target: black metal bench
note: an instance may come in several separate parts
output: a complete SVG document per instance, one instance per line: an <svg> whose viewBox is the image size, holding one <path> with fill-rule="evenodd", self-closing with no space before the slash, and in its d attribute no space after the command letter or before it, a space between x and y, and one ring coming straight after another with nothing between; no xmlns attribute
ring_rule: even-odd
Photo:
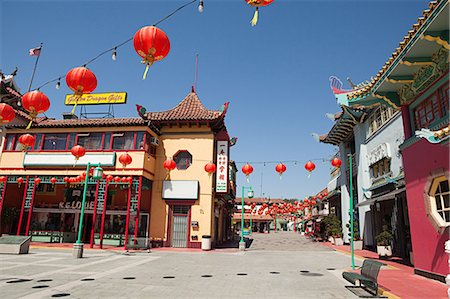
<svg viewBox="0 0 450 299"><path fill-rule="evenodd" d="M381 267L386 265L386 264L373 260L369 259L365 259L361 267L361 272L360 274L352 272L343 272L342 274L343 278L355 285L359 285L368 291L372 294L376 296L378 295L378 283L377 279Z"/></svg>

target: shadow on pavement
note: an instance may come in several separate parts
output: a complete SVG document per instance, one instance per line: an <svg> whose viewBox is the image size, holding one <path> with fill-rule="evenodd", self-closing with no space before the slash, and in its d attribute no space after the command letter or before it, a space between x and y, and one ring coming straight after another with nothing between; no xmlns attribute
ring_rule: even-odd
<svg viewBox="0 0 450 299"><path fill-rule="evenodd" d="M219 249L234 248L239 248L239 243L240 239L236 239L238 240L231 240L224 243L220 245L216 245L215 248ZM253 239L252 238L244 237L244 240L246 244L246 248L250 248L251 244L253 243Z"/></svg>

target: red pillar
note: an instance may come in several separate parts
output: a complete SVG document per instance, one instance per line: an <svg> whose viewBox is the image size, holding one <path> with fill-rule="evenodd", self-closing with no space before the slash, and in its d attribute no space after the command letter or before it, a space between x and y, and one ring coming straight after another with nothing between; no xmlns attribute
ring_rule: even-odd
<svg viewBox="0 0 450 299"><path fill-rule="evenodd" d="M408 106L401 106L401 112L402 116L405 139L405 140L409 139L413 134L412 130L411 125L409 110Z"/></svg>
<svg viewBox="0 0 450 299"><path fill-rule="evenodd" d="M295 215L294 220L294 230L296 233L297 229L296 222L297 218Z"/></svg>
<svg viewBox="0 0 450 299"><path fill-rule="evenodd" d="M93 248L94 242L95 226L97 213L95 212L97 211L98 195L100 182L98 181L96 185L96 189L94 203L93 217L91 230L90 237L90 248Z"/></svg>
<svg viewBox="0 0 450 299"><path fill-rule="evenodd" d="M106 183L104 197L104 203L102 212L102 216L100 232L100 247L102 250L103 246L103 241L104 227L106 212L107 205L108 193L109 182L107 180Z"/></svg>
<svg viewBox="0 0 450 299"><path fill-rule="evenodd" d="M1 222L1 218L3 203L5 199L6 190L7 186L7 181L5 181L3 188L2 195L1 193L0 206L0 224ZM0 229L0 233L1 235L1 231Z"/></svg>
<svg viewBox="0 0 450 299"><path fill-rule="evenodd" d="M20 235L21 226L23 218L25 202L26 198L26 194L28 186L29 176L27 176L26 179L25 186L24 184L24 189L22 205L20 214L19 219L18 227L16 235Z"/></svg>
<svg viewBox="0 0 450 299"><path fill-rule="evenodd" d="M135 222L135 228L134 235L135 245L136 243L136 239L137 239L139 223L140 213L141 192L142 188L142 176L139 177L138 194L138 199L136 215Z"/></svg>
<svg viewBox="0 0 450 299"><path fill-rule="evenodd" d="M26 228L25 235L28 236L29 232L30 222L31 224L31 219L33 208L35 193L36 188L36 184L34 184L33 187L32 196L31 200L30 205L28 216Z"/></svg>
<svg viewBox="0 0 450 299"><path fill-rule="evenodd" d="M130 214L131 196L132 185L130 185L128 189L128 200L127 207L126 224L125 229L124 246L125 251L127 248L128 236L129 222Z"/></svg>

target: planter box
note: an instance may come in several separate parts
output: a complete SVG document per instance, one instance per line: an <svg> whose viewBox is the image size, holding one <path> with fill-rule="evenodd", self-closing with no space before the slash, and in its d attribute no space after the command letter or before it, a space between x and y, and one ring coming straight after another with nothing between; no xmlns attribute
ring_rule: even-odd
<svg viewBox="0 0 450 299"><path fill-rule="evenodd" d="M355 241L354 242L354 250L362 250L363 248L363 241L361 240L357 240Z"/></svg>
<svg viewBox="0 0 450 299"><path fill-rule="evenodd" d="M388 246L377 246L377 252L380 257L386 256L387 257L393 256L392 255L392 249L390 245Z"/></svg>
<svg viewBox="0 0 450 299"><path fill-rule="evenodd" d="M343 239L341 238L335 238L334 236L333 240L333 244L337 246L341 246L345 243L343 243Z"/></svg>

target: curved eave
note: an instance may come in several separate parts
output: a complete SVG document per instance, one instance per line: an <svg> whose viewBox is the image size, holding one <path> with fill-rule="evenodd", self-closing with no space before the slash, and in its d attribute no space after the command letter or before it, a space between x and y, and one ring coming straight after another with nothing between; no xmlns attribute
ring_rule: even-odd
<svg viewBox="0 0 450 299"><path fill-rule="evenodd" d="M431 62L431 56L441 48L450 49L448 37L449 21L448 0L441 0L429 2L429 9L425 10L411 30L407 33L402 41L378 73L365 88L339 96L344 98L337 99L343 102L347 102L349 106L357 104L369 107L375 105L376 102L398 109L400 108L400 102L398 98L398 93L405 84L411 83L412 78L419 68Z"/></svg>

